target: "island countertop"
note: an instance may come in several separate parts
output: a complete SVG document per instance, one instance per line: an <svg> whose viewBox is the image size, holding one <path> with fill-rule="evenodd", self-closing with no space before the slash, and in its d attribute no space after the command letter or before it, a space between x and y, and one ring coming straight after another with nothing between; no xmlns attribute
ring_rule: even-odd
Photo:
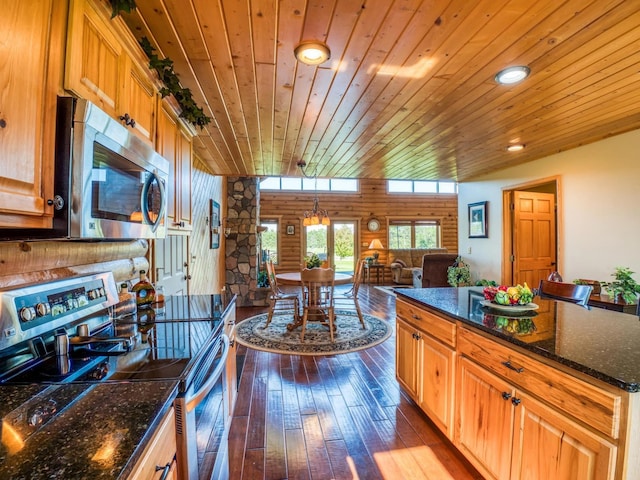
<svg viewBox="0 0 640 480"><path fill-rule="evenodd" d="M436 313L489 333L532 352L562 364L629 392L640 392L640 320L638 316L596 308L587 309L567 302L536 298L532 301L540 307L535 313L515 315L483 307L481 303L484 299L481 287L450 288L395 289L398 298L413 301ZM510 332L501 325L516 320L534 323L534 330L523 333Z"/></svg>

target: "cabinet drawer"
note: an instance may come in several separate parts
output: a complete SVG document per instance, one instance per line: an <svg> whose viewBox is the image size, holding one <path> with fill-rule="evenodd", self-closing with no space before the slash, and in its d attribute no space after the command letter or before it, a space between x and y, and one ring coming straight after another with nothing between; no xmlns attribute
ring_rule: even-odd
<svg viewBox="0 0 640 480"><path fill-rule="evenodd" d="M133 471L127 480L143 480L161 478L163 470L156 470L156 466L163 467L170 463L172 474L167 478L174 478L176 469L175 460L176 448L175 413L172 407L161 423L142 456Z"/></svg>
<svg viewBox="0 0 640 480"><path fill-rule="evenodd" d="M420 329L448 345L454 347L456 343L456 323L430 313L418 307L401 300L397 300L396 307L397 316L419 329Z"/></svg>
<svg viewBox="0 0 640 480"><path fill-rule="evenodd" d="M550 404L614 439L619 437L622 396L602 389L538 361L529 356L499 342L474 333L465 328L460 328L458 334L459 353L474 360L481 365L509 380L515 385L535 395Z"/></svg>

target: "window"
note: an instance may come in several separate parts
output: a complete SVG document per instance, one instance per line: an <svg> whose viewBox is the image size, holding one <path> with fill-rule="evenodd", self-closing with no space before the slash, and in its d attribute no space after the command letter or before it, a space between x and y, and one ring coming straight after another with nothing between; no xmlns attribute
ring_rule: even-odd
<svg viewBox="0 0 640 480"><path fill-rule="evenodd" d="M388 180L387 185L388 193L409 193L432 194L457 194L457 182L435 181L389 180Z"/></svg>
<svg viewBox="0 0 640 480"><path fill-rule="evenodd" d="M264 262L271 260L274 264L278 263L279 228L279 224L277 220L263 220L260 224L263 230L261 234L261 261Z"/></svg>
<svg viewBox="0 0 640 480"><path fill-rule="evenodd" d="M440 224L439 220L403 220L389 220L389 236L388 243L390 249L423 248L436 248L440 247Z"/></svg>
<svg viewBox="0 0 640 480"><path fill-rule="evenodd" d="M267 177L260 182L260 190L318 191L329 191L352 192L358 192L358 180L354 179L339 179L288 177Z"/></svg>

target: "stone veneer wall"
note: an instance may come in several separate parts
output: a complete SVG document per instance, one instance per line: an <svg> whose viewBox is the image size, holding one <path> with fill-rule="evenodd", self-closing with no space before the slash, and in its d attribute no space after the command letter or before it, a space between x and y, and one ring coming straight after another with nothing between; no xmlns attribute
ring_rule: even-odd
<svg viewBox="0 0 640 480"><path fill-rule="evenodd" d="M227 208L226 217L223 223L223 232L227 231L225 246L225 283L229 291L237 295L237 306L243 306L264 305L264 296L260 296L257 289L258 257L257 250L258 240L257 227L259 220L259 198L258 177L227 177Z"/></svg>

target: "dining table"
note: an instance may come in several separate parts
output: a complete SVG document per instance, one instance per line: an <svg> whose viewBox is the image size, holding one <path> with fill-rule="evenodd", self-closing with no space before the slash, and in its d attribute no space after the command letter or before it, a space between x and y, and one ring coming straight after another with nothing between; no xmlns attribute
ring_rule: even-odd
<svg viewBox="0 0 640 480"><path fill-rule="evenodd" d="M301 273L300 271L296 271L292 272L277 273L276 277L278 284L285 285L302 286ZM334 285L343 285L352 283L354 280L354 276L349 274L339 273L334 273ZM297 319L287 325L287 330L291 331L302 325L302 318Z"/></svg>

